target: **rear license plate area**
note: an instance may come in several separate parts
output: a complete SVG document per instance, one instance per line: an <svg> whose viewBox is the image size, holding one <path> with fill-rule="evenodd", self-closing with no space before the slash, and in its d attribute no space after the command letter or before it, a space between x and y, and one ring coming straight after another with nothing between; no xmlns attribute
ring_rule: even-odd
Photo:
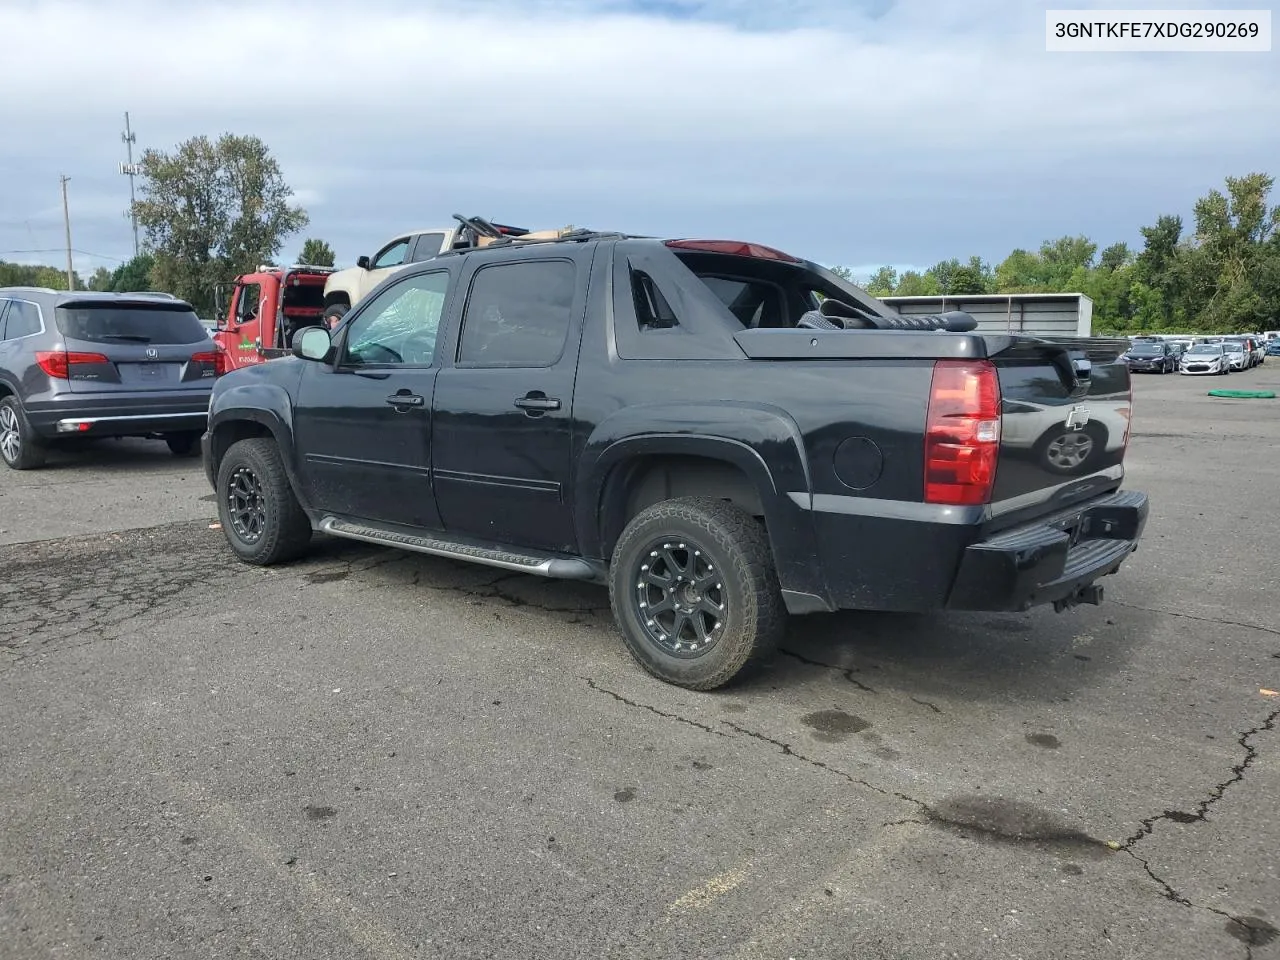
<svg viewBox="0 0 1280 960"><path fill-rule="evenodd" d="M177 383L180 377L181 363L152 362L150 363L118 363L117 367L120 375L121 383L132 385L161 385Z"/></svg>

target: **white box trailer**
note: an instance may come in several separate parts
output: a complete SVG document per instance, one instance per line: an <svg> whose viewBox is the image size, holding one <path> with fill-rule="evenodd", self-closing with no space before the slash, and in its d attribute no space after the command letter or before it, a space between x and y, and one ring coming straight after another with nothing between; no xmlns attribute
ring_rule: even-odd
<svg viewBox="0 0 1280 960"><path fill-rule="evenodd" d="M936 314L951 310L964 311L975 318L978 333L1024 333L1036 336L1092 337L1092 299L1081 293L1016 293L1012 294L978 294L923 296L889 296L878 298L900 314L907 316Z"/></svg>

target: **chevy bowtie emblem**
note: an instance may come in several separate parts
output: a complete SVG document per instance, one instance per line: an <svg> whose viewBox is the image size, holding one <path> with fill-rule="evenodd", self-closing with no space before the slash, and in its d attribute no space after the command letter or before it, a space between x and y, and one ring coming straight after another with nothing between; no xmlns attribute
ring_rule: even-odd
<svg viewBox="0 0 1280 960"><path fill-rule="evenodd" d="M1087 408L1083 407L1073 407L1066 418L1065 425L1068 430L1078 430L1085 426L1089 421L1089 412Z"/></svg>
<svg viewBox="0 0 1280 960"><path fill-rule="evenodd" d="M158 356L158 350L155 348L146 348L145 354L148 359L156 359Z"/></svg>

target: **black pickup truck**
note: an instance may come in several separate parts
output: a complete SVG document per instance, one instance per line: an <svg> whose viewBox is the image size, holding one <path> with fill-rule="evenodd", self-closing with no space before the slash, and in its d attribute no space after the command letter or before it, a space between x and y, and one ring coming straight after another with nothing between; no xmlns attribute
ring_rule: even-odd
<svg viewBox="0 0 1280 960"><path fill-rule="evenodd" d="M1116 571L1137 545L1149 510L1145 494L1121 489L1132 399L1123 341L978 334L965 314L906 319L821 266L755 243L667 240L581 231L551 242L513 240L437 257L387 278L332 331L309 327L294 336L293 355L224 375L214 387L202 453L226 538L242 561L269 565L301 556L315 532L541 575L606 583L625 643L645 668L666 681L700 690L718 687L769 655L784 631L786 615L839 610L1005 610L1101 601L1099 579Z"/></svg>

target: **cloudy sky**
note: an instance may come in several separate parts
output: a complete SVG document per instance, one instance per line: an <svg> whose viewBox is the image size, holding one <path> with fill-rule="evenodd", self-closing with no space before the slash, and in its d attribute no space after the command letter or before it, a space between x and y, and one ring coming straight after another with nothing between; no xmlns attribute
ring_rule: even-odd
<svg viewBox="0 0 1280 960"><path fill-rule="evenodd" d="M127 178L121 176L123 112L129 110L140 147L168 149L193 134L252 133L266 140L312 219L306 233L288 240L281 257L295 258L304 235L327 239L345 264L402 230L444 223L458 211L534 228L573 224L669 236L714 236L756 240L863 272L880 263L921 265L975 253L991 260L1051 237L1082 232L1101 243L1139 240L1138 228L1166 212L1189 214L1194 199L1229 176L1261 169L1280 176L1280 54L1046 54L1044 9L1069 4L1008 0L309 0L92 0L0 0L0 119L0 259L61 264L63 237L58 174L68 174L77 270L114 265L131 255Z"/></svg>

